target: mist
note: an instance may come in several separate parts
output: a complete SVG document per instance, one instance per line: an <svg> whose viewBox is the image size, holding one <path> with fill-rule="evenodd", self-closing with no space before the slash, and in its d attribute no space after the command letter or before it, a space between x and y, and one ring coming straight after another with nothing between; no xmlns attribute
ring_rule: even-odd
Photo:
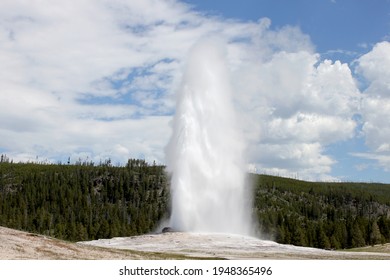
<svg viewBox="0 0 390 280"><path fill-rule="evenodd" d="M246 173L244 153L246 145L237 118L237 113L233 104L233 93L230 84L229 73L226 63L226 54L225 45L222 40L208 38L197 42L190 51L185 68L182 81L177 94L176 112L173 121L173 132L166 149L167 170L172 173L171 188L172 209L169 226L178 231L205 232L220 232L250 235L252 230L250 215L252 204L248 194L249 187L245 185Z"/></svg>

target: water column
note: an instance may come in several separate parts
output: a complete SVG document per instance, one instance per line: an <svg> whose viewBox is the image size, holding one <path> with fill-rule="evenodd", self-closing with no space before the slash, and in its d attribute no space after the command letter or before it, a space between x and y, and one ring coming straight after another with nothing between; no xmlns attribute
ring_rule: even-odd
<svg viewBox="0 0 390 280"><path fill-rule="evenodd" d="M215 39L203 39L194 46L189 54L180 88L177 94L176 112L173 121L173 132L166 150L167 169L172 175L171 187L172 201L172 211L170 221L170 225L173 229L181 231L206 232L221 232L243 234L251 234L250 209L252 204L248 197L248 189L245 185L245 164L243 156L245 147L245 142L240 129L232 99L233 94L229 81L229 73L226 62L226 50L223 42Z"/></svg>

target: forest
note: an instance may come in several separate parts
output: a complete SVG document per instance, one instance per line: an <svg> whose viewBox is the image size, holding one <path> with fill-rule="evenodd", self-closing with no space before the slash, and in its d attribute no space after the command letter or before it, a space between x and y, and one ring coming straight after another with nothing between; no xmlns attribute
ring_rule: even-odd
<svg viewBox="0 0 390 280"><path fill-rule="evenodd" d="M73 165L54 165L27 163L0 163L0 225L16 229L39 233L71 241L77 241L143 234L154 229L167 212L168 204L167 179L162 166L148 165L144 160L129 160L125 167L112 166L109 160L96 166L92 163L85 163Z"/></svg>
<svg viewBox="0 0 390 280"><path fill-rule="evenodd" d="M169 195L169 176L165 171L165 167L137 159L129 159L125 166L113 166L109 160L96 164L89 162L79 162L75 164L58 164L14 163L2 155L0 162L0 225L16 229L43 234L65 240L78 241L144 234L156 230L161 221L168 218L170 210ZM253 218L262 238L275 240L280 243L329 249L338 249L351 248L390 242L390 185L374 183L350 183L310 182L266 175L248 174L253 184Z"/></svg>
<svg viewBox="0 0 390 280"><path fill-rule="evenodd" d="M272 239L280 243L329 249L344 249L386 243L390 242L390 185L374 183L330 183L326 182L316 183L264 175L260 176L256 175L254 179L255 183L255 210L260 229L264 238Z"/></svg>

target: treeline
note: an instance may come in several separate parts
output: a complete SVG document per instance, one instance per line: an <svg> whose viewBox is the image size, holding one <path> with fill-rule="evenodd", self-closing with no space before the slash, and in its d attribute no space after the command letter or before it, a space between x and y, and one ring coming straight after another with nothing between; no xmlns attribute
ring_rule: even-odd
<svg viewBox="0 0 390 280"><path fill-rule="evenodd" d="M280 243L290 244L328 249L337 249L358 247L390 242L390 185L370 183L315 183L264 175L256 177L255 210L264 238L271 238Z"/></svg>
<svg viewBox="0 0 390 280"><path fill-rule="evenodd" d="M44 234L67 240L76 241L144 234L155 229L161 220L169 216L169 179L163 166L148 163L143 160L130 159L125 166L113 166L109 160L96 165L90 162L71 164L58 164L14 163L4 156L0 161L0 225L22 230ZM349 248L390 242L390 185L370 183L315 183L264 175L251 175L254 183L254 200L253 211L263 238L272 239L280 243L329 249Z"/></svg>
<svg viewBox="0 0 390 280"><path fill-rule="evenodd" d="M129 160L126 166L122 167L113 166L107 161L96 166L92 164L62 165L47 165L27 163L14 164L7 160L3 160L0 164L0 225L27 231L45 234L62 239L76 241L134 235L150 232L167 212L168 204L167 179L162 166L150 165L143 160Z"/></svg>

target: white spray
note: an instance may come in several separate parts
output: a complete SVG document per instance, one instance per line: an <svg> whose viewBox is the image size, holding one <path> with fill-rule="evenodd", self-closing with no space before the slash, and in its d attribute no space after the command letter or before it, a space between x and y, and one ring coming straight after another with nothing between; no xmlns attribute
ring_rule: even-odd
<svg viewBox="0 0 390 280"><path fill-rule="evenodd" d="M194 46L190 52L180 89L178 93L176 112L173 122L173 133L166 150L168 172L172 173L171 189L172 197L172 211L170 221L170 225L173 229L182 231L234 233L247 235L251 234L250 210L252 205L247 195L248 190L245 186L245 164L243 158L245 144L237 120L232 98L232 92L229 82L229 74L226 63L225 48L221 41L210 39L203 39Z"/></svg>

